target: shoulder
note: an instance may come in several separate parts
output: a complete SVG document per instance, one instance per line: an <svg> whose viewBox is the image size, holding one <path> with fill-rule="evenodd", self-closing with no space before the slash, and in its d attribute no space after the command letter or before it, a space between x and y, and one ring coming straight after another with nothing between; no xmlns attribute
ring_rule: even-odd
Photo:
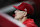
<svg viewBox="0 0 40 27"><path fill-rule="evenodd" d="M34 19L28 19L23 22L34 22Z"/></svg>
<svg viewBox="0 0 40 27"><path fill-rule="evenodd" d="M34 21L34 19L28 19L22 23L28 26L33 27L33 26L36 27L37 27L37 26Z"/></svg>

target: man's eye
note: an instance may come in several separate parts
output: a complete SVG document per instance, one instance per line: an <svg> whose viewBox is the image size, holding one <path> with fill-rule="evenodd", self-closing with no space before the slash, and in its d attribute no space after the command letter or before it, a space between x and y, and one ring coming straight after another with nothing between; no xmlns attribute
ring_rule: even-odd
<svg viewBox="0 0 40 27"><path fill-rule="evenodd" d="M21 9L20 11L22 11Z"/></svg>

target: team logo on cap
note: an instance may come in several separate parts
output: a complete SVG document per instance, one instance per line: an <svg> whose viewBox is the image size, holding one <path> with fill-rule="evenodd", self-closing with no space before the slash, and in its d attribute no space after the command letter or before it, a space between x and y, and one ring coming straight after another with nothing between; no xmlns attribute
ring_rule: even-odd
<svg viewBox="0 0 40 27"><path fill-rule="evenodd" d="M24 10L27 11L26 7Z"/></svg>

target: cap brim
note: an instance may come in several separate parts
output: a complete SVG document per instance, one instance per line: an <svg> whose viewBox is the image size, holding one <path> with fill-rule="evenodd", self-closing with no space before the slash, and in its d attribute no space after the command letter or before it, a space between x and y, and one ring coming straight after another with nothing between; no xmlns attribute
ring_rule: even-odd
<svg viewBox="0 0 40 27"><path fill-rule="evenodd" d="M18 9L18 6L12 6L17 9Z"/></svg>

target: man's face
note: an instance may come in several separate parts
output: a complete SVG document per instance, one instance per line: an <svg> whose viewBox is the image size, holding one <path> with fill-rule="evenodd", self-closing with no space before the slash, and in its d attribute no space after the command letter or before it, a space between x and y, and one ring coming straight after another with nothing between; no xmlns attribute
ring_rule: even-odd
<svg viewBox="0 0 40 27"><path fill-rule="evenodd" d="M27 15L27 14L24 13L28 13L23 11L17 10L15 12L15 19L19 19Z"/></svg>

